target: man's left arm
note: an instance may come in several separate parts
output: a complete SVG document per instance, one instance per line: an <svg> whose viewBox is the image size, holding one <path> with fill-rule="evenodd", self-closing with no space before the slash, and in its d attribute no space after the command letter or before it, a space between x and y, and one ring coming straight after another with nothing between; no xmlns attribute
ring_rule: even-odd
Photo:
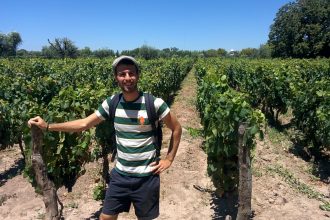
<svg viewBox="0 0 330 220"><path fill-rule="evenodd" d="M182 128L176 117L173 113L169 112L163 119L163 121L168 128L172 131L169 147L167 155L165 159L161 159L158 164L154 163L150 165L154 166L154 173L158 174L169 168L174 160L175 157L178 149L181 137L182 132Z"/></svg>

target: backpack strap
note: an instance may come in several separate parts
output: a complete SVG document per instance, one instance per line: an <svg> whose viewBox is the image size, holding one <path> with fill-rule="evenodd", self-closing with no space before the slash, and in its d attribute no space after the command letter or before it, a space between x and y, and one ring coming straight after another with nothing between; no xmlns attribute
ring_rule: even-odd
<svg viewBox="0 0 330 220"><path fill-rule="evenodd" d="M115 116L115 112L118 104L122 96L122 93L117 94L119 93L115 94L113 98L111 99L109 107L109 116L110 120L113 120Z"/></svg>
<svg viewBox="0 0 330 220"><path fill-rule="evenodd" d="M157 116L155 107L154 102L155 99L154 98L151 94L147 93L144 93L145 102L148 118L152 127L153 134L155 139L156 151L157 158L159 155L160 157L160 148L161 146L160 139L158 136L158 134L156 126L156 121L158 121L158 116ZM160 126L159 124L158 126Z"/></svg>
<svg viewBox="0 0 330 220"><path fill-rule="evenodd" d="M117 106L122 96L122 93L118 93L114 95L114 96L111 100L109 106L109 117L113 125L114 122L115 114ZM117 146L113 147L113 151L112 153L111 160L109 161L113 162L115 159L115 158L117 151ZM112 142L112 143L116 145L115 129L113 132L111 136Z"/></svg>

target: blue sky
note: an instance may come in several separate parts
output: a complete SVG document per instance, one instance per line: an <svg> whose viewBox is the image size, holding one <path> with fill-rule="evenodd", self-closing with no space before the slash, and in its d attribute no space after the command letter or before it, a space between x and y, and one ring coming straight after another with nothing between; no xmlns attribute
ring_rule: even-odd
<svg viewBox="0 0 330 220"><path fill-rule="evenodd" d="M78 0L31 0L27 1L11 0L1 0L0 25L0 33L5 34L14 31L19 32L23 40L22 45L18 48L29 50L41 50L42 46L48 45L47 39L53 40L57 38L67 37L73 41L77 47L82 48L86 46L93 50L104 48L116 50L129 50L145 45L151 46L160 49L171 47L176 47L183 50L202 50L223 48L229 51L231 49L239 50L250 47L258 48L262 44L267 42L269 30L279 8L291 0L203 0L127 0L123 1L103 0L86 1Z"/></svg>

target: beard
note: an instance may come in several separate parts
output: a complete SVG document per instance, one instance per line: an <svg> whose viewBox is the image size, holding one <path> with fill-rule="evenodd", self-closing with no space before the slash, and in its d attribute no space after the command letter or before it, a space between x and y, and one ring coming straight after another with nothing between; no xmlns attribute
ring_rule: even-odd
<svg viewBox="0 0 330 220"><path fill-rule="evenodd" d="M127 84L122 83L124 84L119 84L119 86L121 89L123 93L132 93L137 91L138 90L137 85L136 83L129 84L125 83Z"/></svg>

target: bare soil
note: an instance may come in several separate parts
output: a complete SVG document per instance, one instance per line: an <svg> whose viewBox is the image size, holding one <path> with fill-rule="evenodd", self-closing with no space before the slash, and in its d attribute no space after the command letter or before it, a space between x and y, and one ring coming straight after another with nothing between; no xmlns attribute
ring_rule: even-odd
<svg viewBox="0 0 330 220"><path fill-rule="evenodd" d="M170 169L161 174L161 186L160 213L159 219L184 220L224 219L226 214L235 213L235 206L229 208L229 204L237 204L234 198L218 198L214 192L214 187L207 173L207 157L203 150L203 138L194 136L190 131L203 129L195 106L196 88L196 83L192 73L184 80L181 89L176 96L170 110L176 114L183 127L183 133L181 143L176 158ZM258 141L253 162L253 191L252 206L255 215L253 219L313 219L317 220L324 219L330 219L330 212L322 211L318 206L323 203L316 199L311 199L305 194L300 191L285 178L271 168L281 166L301 182L328 197L324 198L329 202L329 184L312 174L311 169L311 163L304 160L292 153L289 149L293 147L291 141L281 134L275 137L266 134L265 141ZM43 219L45 215L45 208L41 196L36 194L28 179L22 176L22 158L17 147L0 151L0 218L5 220L20 219ZM99 177L100 162L94 162L86 165L86 174L79 178L72 191L68 192L63 188L59 189L58 194L64 205L63 215L65 219L71 220L86 219L97 219L103 204L93 199L93 190ZM164 140L162 155L166 155L170 133L168 128L164 128ZM119 215L119 219L136 219L133 207L130 212Z"/></svg>

